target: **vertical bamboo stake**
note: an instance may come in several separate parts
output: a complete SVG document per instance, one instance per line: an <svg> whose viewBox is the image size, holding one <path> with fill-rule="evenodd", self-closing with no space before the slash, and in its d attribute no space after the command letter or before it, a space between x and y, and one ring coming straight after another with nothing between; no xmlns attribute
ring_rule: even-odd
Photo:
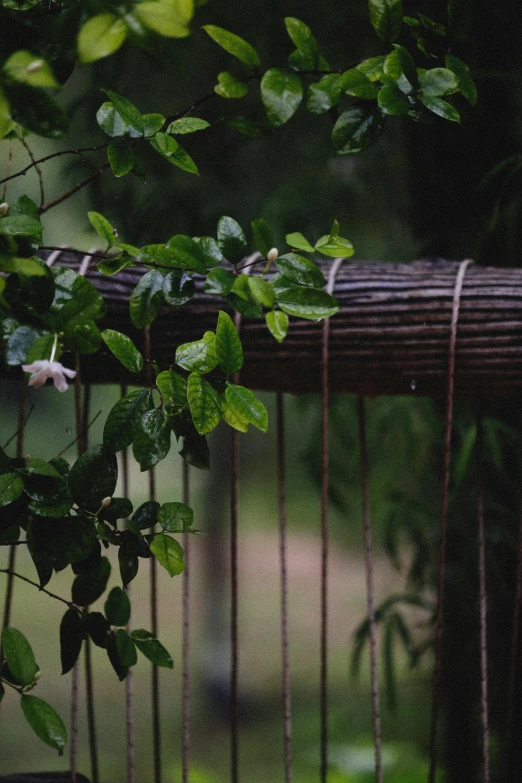
<svg viewBox="0 0 522 783"><path fill-rule="evenodd" d="M182 783L189 783L190 743L190 542L190 533L184 533L184 555L185 567L183 573L182 604ZM183 462L183 501L186 505L190 505L189 464L184 457Z"/></svg>
<svg viewBox="0 0 522 783"><path fill-rule="evenodd" d="M483 478L483 459L484 443L482 419L479 414L477 425L477 506L478 528L479 575L480 593L480 658L481 680L481 707L482 729L483 783L490 783L489 754L488 686L487 665L487 600L485 554L484 513Z"/></svg>

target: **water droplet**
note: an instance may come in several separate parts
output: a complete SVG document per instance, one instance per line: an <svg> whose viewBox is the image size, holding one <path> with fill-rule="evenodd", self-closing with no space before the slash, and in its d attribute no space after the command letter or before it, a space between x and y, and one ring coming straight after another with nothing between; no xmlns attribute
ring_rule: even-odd
<svg viewBox="0 0 522 783"><path fill-rule="evenodd" d="M410 387L412 391L415 391L416 387L416 382L413 378L410 382Z"/></svg>
<svg viewBox="0 0 522 783"><path fill-rule="evenodd" d="M72 434L72 430L70 426L67 426L66 429L66 433L67 435L71 435Z"/></svg>

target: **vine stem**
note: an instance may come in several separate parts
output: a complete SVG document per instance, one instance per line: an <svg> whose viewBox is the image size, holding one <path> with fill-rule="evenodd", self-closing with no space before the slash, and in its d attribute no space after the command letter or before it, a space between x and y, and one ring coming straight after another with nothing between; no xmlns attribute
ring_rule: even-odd
<svg viewBox="0 0 522 783"><path fill-rule="evenodd" d="M0 573L4 573L11 576L11 577L18 578L27 583L38 588L39 591L44 593L49 596L65 604L70 608L76 608L74 603L63 598L47 590L46 588L42 587L36 582L8 568L3 568L5 569L0 569Z"/></svg>

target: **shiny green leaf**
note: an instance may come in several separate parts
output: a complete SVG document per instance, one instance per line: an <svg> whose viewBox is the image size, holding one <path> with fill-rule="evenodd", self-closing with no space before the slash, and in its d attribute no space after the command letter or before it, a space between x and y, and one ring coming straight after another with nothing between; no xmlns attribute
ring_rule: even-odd
<svg viewBox="0 0 522 783"><path fill-rule="evenodd" d="M218 396L214 388L202 377L198 373L194 372L189 375L188 382L187 393L190 410L195 428L200 435L208 434L216 427L220 419L220 405Z"/></svg>
<svg viewBox="0 0 522 783"><path fill-rule="evenodd" d="M167 370L159 373L156 378L156 384L162 396L163 404L175 408L183 408L187 403L187 384L185 378L172 370Z"/></svg>
<svg viewBox="0 0 522 783"><path fill-rule="evenodd" d="M22 479L18 473L12 472L8 473L0 474L0 507L6 506L16 500L23 492L24 487Z"/></svg>
<svg viewBox="0 0 522 783"><path fill-rule="evenodd" d="M250 390L242 386L228 383L225 392L225 402L222 406L223 419L233 427L241 431L245 431L244 426L249 424L253 425L265 433L268 431L268 415L265 407L254 395Z"/></svg>
<svg viewBox="0 0 522 783"><path fill-rule="evenodd" d="M108 96L114 107L124 122L136 131L140 136L144 134L144 123L142 115L136 107L126 98L110 90L104 89L103 91Z"/></svg>
<svg viewBox="0 0 522 783"><path fill-rule="evenodd" d="M223 256L215 239L212 237L203 236L205 237L193 237L193 241L197 244L200 249L202 257L206 265L207 269L214 267L223 260Z"/></svg>
<svg viewBox="0 0 522 783"><path fill-rule="evenodd" d="M130 635L134 643L143 655L156 666L172 669L174 665L172 658L163 645L148 631L141 629L137 629L132 631Z"/></svg>
<svg viewBox="0 0 522 783"><path fill-rule="evenodd" d="M259 65L259 58L255 49L247 42L238 36L222 28L215 25L204 25L202 28L214 41L226 51L246 65L252 67Z"/></svg>
<svg viewBox="0 0 522 783"><path fill-rule="evenodd" d="M39 332L29 326L19 326L8 338L5 349L5 359L7 364L11 366L17 366L25 362L26 358L31 347L39 337Z"/></svg>
<svg viewBox="0 0 522 783"><path fill-rule="evenodd" d="M318 67L319 63L319 50L317 42L309 27L299 19L292 17L285 17L285 25L289 36L299 52L300 52L310 61L312 69Z"/></svg>
<svg viewBox="0 0 522 783"><path fill-rule="evenodd" d="M214 89L215 93L224 98L229 99L242 99L248 92L248 83L237 78L231 72L220 72L218 75L218 82Z"/></svg>
<svg viewBox="0 0 522 783"><path fill-rule="evenodd" d="M265 72L261 80L261 95L268 119L274 127L279 127L287 122L296 112L302 100L303 94L303 89L300 77L296 74L277 68L272 68Z"/></svg>
<svg viewBox="0 0 522 783"><path fill-rule="evenodd" d="M219 364L222 371L227 377L239 371L243 364L243 352L241 342L236 328L232 320L228 314L223 311L219 311L216 333L216 351ZM198 369L196 366L188 369Z"/></svg>
<svg viewBox="0 0 522 783"><path fill-rule="evenodd" d="M261 252L263 256L267 257L270 250L273 248L274 244L273 234L271 228L268 223L264 218L259 218L251 222L252 229L255 243L259 252Z"/></svg>
<svg viewBox="0 0 522 783"><path fill-rule="evenodd" d="M185 532L192 527L193 521L193 510L185 504L177 502L170 502L162 505L158 515L158 521L160 525L166 532L177 533Z"/></svg>
<svg viewBox="0 0 522 783"><path fill-rule="evenodd" d="M90 448L78 458L72 467L68 480L72 497L79 506L94 512L99 509L103 500L113 495L117 481L117 464L115 455L105 450L103 446L98 445Z"/></svg>
<svg viewBox="0 0 522 783"><path fill-rule="evenodd" d="M171 428L168 416L161 410L153 409L143 414L141 418L135 425L133 431L133 454L136 460L140 465L140 471L148 470L166 457L170 449L171 443Z"/></svg>
<svg viewBox="0 0 522 783"><path fill-rule="evenodd" d="M134 166L135 160L134 154L126 138L117 137L112 139L109 143L107 150L108 159L111 167L112 173L117 177L123 176L130 172Z"/></svg>
<svg viewBox="0 0 522 783"><path fill-rule="evenodd" d="M89 63L110 55L120 48L126 37L127 29L123 20L112 13L102 13L90 18L81 28L78 35L78 53L80 61L84 63Z"/></svg>
<svg viewBox="0 0 522 783"><path fill-rule="evenodd" d="M331 109L338 105L341 93L341 76L338 74L329 74L322 77L318 82L309 85L307 97L307 108L311 113L319 115L327 112ZM364 78L362 74L358 76Z"/></svg>
<svg viewBox="0 0 522 783"><path fill-rule="evenodd" d="M445 119L456 122L460 122L460 116L457 110L449 103L437 97L429 95L425 95L422 89L419 93L419 97L424 106L431 111Z"/></svg>
<svg viewBox="0 0 522 783"><path fill-rule="evenodd" d="M314 248L299 231L293 233L287 234L285 238L288 245L298 250L306 252L313 253L314 252Z"/></svg>
<svg viewBox="0 0 522 783"><path fill-rule="evenodd" d="M384 55L380 55L380 56L369 58L361 62L356 66L357 70L366 75L372 82L377 81L381 81L384 73L383 69L385 57Z"/></svg>
<svg viewBox="0 0 522 783"><path fill-rule="evenodd" d="M448 54L445 60L446 68L453 72L458 79L458 89L471 105L475 105L477 100L477 91L476 86L470 74L468 66L458 58L451 54Z"/></svg>
<svg viewBox="0 0 522 783"><path fill-rule="evenodd" d="M244 257L247 247L246 238L240 225L231 217L224 216L219 218L218 222L217 231L218 245L224 257L232 263L236 263Z"/></svg>
<svg viewBox="0 0 522 783"><path fill-rule="evenodd" d="M206 265L202 250L199 244L194 241L190 236L179 234L172 237L165 245L165 250L171 253L171 264L180 268L192 270L204 275L206 271Z"/></svg>
<svg viewBox="0 0 522 783"><path fill-rule="evenodd" d="M434 68L420 74L419 81L421 101L423 97L437 97L454 92L458 85L459 80L456 74L447 68Z"/></svg>
<svg viewBox="0 0 522 783"><path fill-rule="evenodd" d="M303 287L298 287L284 289L277 294L277 300L280 308L290 315L306 319L315 320L319 320L325 317L331 316L339 310L339 306L333 297L324 291L318 289Z"/></svg>
<svg viewBox="0 0 522 783"><path fill-rule="evenodd" d="M123 334L111 329L106 329L101 333L101 337L110 350L114 355L130 372L139 373L143 368L143 358L140 352L136 348L130 338Z"/></svg>
<svg viewBox="0 0 522 783"><path fill-rule="evenodd" d="M179 575L184 569L183 550L177 541L170 536L164 533L157 533L150 544L150 549L153 554L161 565L166 569L170 576Z"/></svg>
<svg viewBox="0 0 522 783"><path fill-rule="evenodd" d="M395 115L402 115L407 114L411 107L407 96L395 85L386 84L378 91L378 103L379 107L384 114Z"/></svg>
<svg viewBox="0 0 522 783"><path fill-rule="evenodd" d="M134 5L134 14L146 27L164 37L179 38L187 37L190 33L189 24L194 12L194 3L190 0L154 0L147 2L141 2Z"/></svg>
<svg viewBox="0 0 522 783"><path fill-rule="evenodd" d="M217 268L210 271L204 284L203 289L206 293L217 295L225 295L231 292L233 286L237 276L231 271L221 268Z"/></svg>
<svg viewBox="0 0 522 783"><path fill-rule="evenodd" d="M153 526L157 524L160 505L157 501L147 501L138 507L131 520L133 526L139 530L145 529Z"/></svg>
<svg viewBox="0 0 522 783"><path fill-rule="evenodd" d="M300 285L314 287L322 287L325 283L324 277L321 271L315 263L296 253L289 253L279 257L276 262L276 267L283 276L294 283Z"/></svg>
<svg viewBox="0 0 522 783"><path fill-rule="evenodd" d="M321 254L331 257L351 257L354 253L354 249L352 243L348 240L338 236L326 235L317 240L315 247Z"/></svg>
<svg viewBox="0 0 522 783"><path fill-rule="evenodd" d="M340 77L340 88L348 95L368 99L372 99L376 98L378 90L377 86L362 72L357 67L344 72Z"/></svg>
<svg viewBox="0 0 522 783"><path fill-rule="evenodd" d="M378 138L384 124L384 117L379 109L372 107L365 108L361 107L353 107L340 115L334 126L332 133L332 144L338 154L353 154L364 150L371 146Z"/></svg>
<svg viewBox="0 0 522 783"><path fill-rule="evenodd" d="M402 23L403 9L401 0L369 0L370 22L379 36L385 43L392 43L396 40L400 33Z"/></svg>
<svg viewBox="0 0 522 783"><path fill-rule="evenodd" d="M272 307L275 302L275 294L273 286L267 281L259 277L248 276L248 285L251 294L255 301L266 307Z"/></svg>
<svg viewBox="0 0 522 783"><path fill-rule="evenodd" d="M67 740L67 732L64 724L57 712L45 701L37 697L25 694L21 695L21 705L24 716L33 730L42 741L54 749L58 750L59 755L63 755L63 750Z"/></svg>
<svg viewBox="0 0 522 783"><path fill-rule="evenodd" d="M394 79L398 87L403 93L408 94L412 93L417 88L418 82L418 76L416 67L413 59L410 53L405 47L395 44L394 49L386 58L384 62L384 72L389 76Z"/></svg>
<svg viewBox="0 0 522 783"><path fill-rule="evenodd" d="M39 669L36 663L35 657L31 646L24 635L20 631L15 628L9 627L5 627L2 634L2 646L5 657L11 673L18 683L22 686L28 686L32 684Z"/></svg>
<svg viewBox="0 0 522 783"><path fill-rule="evenodd" d="M288 331L289 321L287 314L279 310L271 311L266 314L266 323L269 330L273 337L280 343L284 340Z"/></svg>
<svg viewBox="0 0 522 783"><path fill-rule="evenodd" d="M200 118L194 117L183 117L172 122L168 127L166 132L170 134L175 134L182 135L195 132L210 127L210 123Z"/></svg>
<svg viewBox="0 0 522 783"><path fill-rule="evenodd" d="M119 400L110 411L104 427L103 438L104 445L108 448L117 452L129 446L132 442L135 425L146 411L154 409L151 389L142 389L131 392Z"/></svg>
<svg viewBox="0 0 522 783"><path fill-rule="evenodd" d="M5 62L3 66L3 71L11 78L19 82L23 82L35 87L58 87L59 85L48 63L42 58L32 54L26 50L18 50L11 55Z"/></svg>
<svg viewBox="0 0 522 783"><path fill-rule="evenodd" d="M203 374L210 372L217 366L219 361L217 353L216 342L216 335L212 332L206 331L202 339L189 343L181 344L176 351L176 364L185 369L191 371L196 371Z"/></svg>
<svg viewBox="0 0 522 783"><path fill-rule="evenodd" d="M99 236L106 241L112 246L117 240L116 232L110 223L104 216L97 212L93 211L88 211L88 218L91 224Z"/></svg>
<svg viewBox="0 0 522 783"><path fill-rule="evenodd" d="M163 275L158 270L151 270L144 275L140 280L130 297L130 317L132 322L136 328L142 328L153 323L159 313L164 302L164 297L162 288L163 284Z"/></svg>

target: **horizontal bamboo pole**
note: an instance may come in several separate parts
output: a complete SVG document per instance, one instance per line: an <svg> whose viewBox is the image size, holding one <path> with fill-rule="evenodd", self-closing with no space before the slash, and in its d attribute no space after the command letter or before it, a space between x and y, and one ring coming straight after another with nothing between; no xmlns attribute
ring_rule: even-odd
<svg viewBox="0 0 522 783"><path fill-rule="evenodd" d="M363 394L408 394L442 396L446 394L449 332L454 288L459 263L440 260L399 264L387 262L352 262L346 259L337 275L334 293L342 308L330 322L330 387L332 392ZM470 265L467 270L462 291L457 337L455 391L458 396L513 396L522 388L522 274L521 270ZM254 389L297 393L320 391L321 323L292 319L288 335L282 345L275 342L263 321L243 319L242 332L245 354L241 382ZM197 294L190 303L176 310L167 307L151 328L152 355L163 368L173 364L176 345L200 338L206 329L215 329L218 309L227 309L220 298L205 294L197 280ZM128 316L129 295L143 272L132 268L114 277L106 277L93 270L88 273L89 279L103 294L107 304L107 314L102 326L125 332L140 346L143 335L131 328ZM133 379L120 364L107 355L82 357L84 376L94 383L132 383ZM79 267L79 257L64 251L53 263Z"/></svg>

